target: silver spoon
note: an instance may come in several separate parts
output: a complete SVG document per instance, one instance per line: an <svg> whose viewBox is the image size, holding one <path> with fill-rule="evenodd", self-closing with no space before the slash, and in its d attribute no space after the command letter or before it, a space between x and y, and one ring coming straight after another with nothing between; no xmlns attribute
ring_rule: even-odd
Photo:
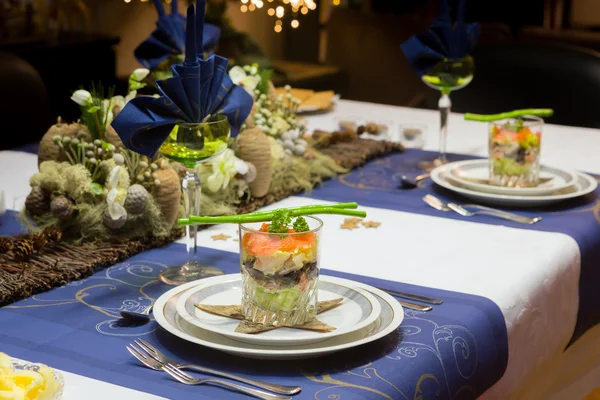
<svg viewBox="0 0 600 400"><path fill-rule="evenodd" d="M412 189L417 187L419 182L422 180L427 179L430 177L430 173L426 173L416 177L412 180L405 176L402 176L400 180L400 184L399 188L406 189Z"/></svg>
<svg viewBox="0 0 600 400"><path fill-rule="evenodd" d="M125 310L120 310L120 314L123 318L135 321L140 321L138 322L146 321L150 320L150 313L153 307L153 305L148 306L143 312L137 312Z"/></svg>

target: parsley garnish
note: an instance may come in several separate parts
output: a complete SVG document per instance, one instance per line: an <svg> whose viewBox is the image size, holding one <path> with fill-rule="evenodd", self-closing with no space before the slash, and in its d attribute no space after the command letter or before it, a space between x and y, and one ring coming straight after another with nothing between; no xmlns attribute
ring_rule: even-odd
<svg viewBox="0 0 600 400"><path fill-rule="evenodd" d="M293 227L296 233L297 232L306 232L310 230L309 226L305 219L301 216L298 216L294 222Z"/></svg>
<svg viewBox="0 0 600 400"><path fill-rule="evenodd" d="M291 222L290 211L285 209L280 209L276 211L270 224L268 227L268 231L272 233L288 233L288 226Z"/></svg>

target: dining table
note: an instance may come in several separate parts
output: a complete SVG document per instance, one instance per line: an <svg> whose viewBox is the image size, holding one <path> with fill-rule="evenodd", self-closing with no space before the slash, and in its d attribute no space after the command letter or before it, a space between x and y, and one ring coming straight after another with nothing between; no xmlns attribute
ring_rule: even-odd
<svg viewBox="0 0 600 400"><path fill-rule="evenodd" d="M133 299L125 287L153 285L146 299L154 299L173 287L156 283L156 272L185 254L184 238L161 249L147 251L84 279L0 308L0 352L30 361L47 363L61 371L65 379L64 400L241 398L245 396L204 386L184 388L165 374L147 370L126 352L125 345L139 337L168 337L160 343L173 343L172 354L184 357L193 353L195 360L217 366L283 384L303 385L303 392L293 398L306 399L582 399L600 384L600 258L600 190L580 199L543 208L511 209L515 213L543 218L537 225L525 225L488 216L467 216L432 209L421 198L427 194L458 203L469 201L424 179L415 189L399 189L400 176L419 176L419 160L435 158L439 143L439 112L340 99L330 112L305 116L307 130L336 131L340 120L361 118L387 124L390 141L401 141L401 124L418 124L424 127L424 149L412 149L378 158L351 172L322 183L312 191L299 194L269 205L265 209L356 200L374 226L342 230L343 216L325 214L320 265L329 274L394 288L444 299L444 303L425 313L405 308L405 317L394 337L356 349L361 358L348 351L324 360L303 360L300 367L284 361L250 360L221 353L171 337L153 321L135 329L119 327L109 309L118 310L122 303ZM542 164L600 175L600 129L544 124L541 155ZM29 178L39 170L34 146L0 152L0 184L8 211L0 220L0 235L17 233L17 216L30 190ZM447 147L450 161L485 158L488 154L487 124L464 120L463 114L450 114ZM214 225L198 233L199 258L230 272L239 272L237 225ZM131 267L136 266L145 276L134 276Z"/></svg>

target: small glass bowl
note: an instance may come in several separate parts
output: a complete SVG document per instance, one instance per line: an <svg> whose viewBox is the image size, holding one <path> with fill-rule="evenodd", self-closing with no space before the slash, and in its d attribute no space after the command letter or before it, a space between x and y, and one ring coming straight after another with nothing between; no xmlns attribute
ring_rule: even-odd
<svg viewBox="0 0 600 400"><path fill-rule="evenodd" d="M65 383L62 374L55 369L51 368L57 385L55 392L51 394L51 396L42 400L61 400L62 398ZM39 372L40 365L36 363L32 363L27 361L12 359L13 366L16 371L30 371Z"/></svg>
<svg viewBox="0 0 600 400"><path fill-rule="evenodd" d="M425 144L425 140L428 130L428 125L421 123L402 123L398 125L399 139L400 143L406 148L411 148L422 149Z"/></svg>

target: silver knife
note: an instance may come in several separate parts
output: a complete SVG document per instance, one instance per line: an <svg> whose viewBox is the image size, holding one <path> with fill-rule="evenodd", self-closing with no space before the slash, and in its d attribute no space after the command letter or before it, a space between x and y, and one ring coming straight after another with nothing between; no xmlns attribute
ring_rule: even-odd
<svg viewBox="0 0 600 400"><path fill-rule="evenodd" d="M410 303L399 300L397 300L403 307L414 310L428 312L426 311L430 311L434 308L430 306L429 306L414 304L415 303Z"/></svg>
<svg viewBox="0 0 600 400"><path fill-rule="evenodd" d="M397 291L381 288L377 288L393 296L422 302L435 305L439 305L443 303L443 300L417 295Z"/></svg>

